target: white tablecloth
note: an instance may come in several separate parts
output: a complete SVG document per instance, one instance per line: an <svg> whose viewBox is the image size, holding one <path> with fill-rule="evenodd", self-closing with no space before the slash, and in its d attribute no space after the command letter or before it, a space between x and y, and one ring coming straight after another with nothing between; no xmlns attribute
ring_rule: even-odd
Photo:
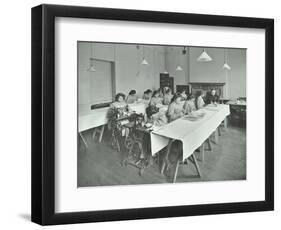
<svg viewBox="0 0 281 230"><path fill-rule="evenodd" d="M109 109L108 107L104 108L96 109L93 110L81 112L79 112L79 118L78 131L80 132L103 125L107 124L108 120L107 118L107 114ZM129 104L129 106L131 110L136 112L137 113L145 113L145 104L143 103L135 103L133 104Z"/></svg>
<svg viewBox="0 0 281 230"><path fill-rule="evenodd" d="M187 158L192 155L195 150L201 146L204 142L216 129L221 123L230 113L228 105L219 105L215 107L208 106L200 110L205 113L204 117L195 121L186 120L185 117L178 119L164 126L155 128L151 133L151 147L152 155L156 154L158 151L167 146L170 139L176 139L182 141L183 145L183 160Z"/></svg>

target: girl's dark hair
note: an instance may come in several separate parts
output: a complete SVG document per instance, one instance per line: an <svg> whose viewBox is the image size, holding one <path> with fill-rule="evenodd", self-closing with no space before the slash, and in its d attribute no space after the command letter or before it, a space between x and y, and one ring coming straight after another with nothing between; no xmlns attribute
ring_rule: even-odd
<svg viewBox="0 0 281 230"><path fill-rule="evenodd" d="M149 119L153 114L154 114L159 112L159 108L158 108L155 106L150 105L150 107L149 105L146 109L146 113Z"/></svg>
<svg viewBox="0 0 281 230"><path fill-rule="evenodd" d="M115 101L119 101L118 100L120 96L124 98L123 99L124 101L126 97L125 94L121 93L118 93L115 97Z"/></svg>
<svg viewBox="0 0 281 230"><path fill-rule="evenodd" d="M181 97L181 94L180 93L176 93L175 95L174 93L173 99L172 97L171 102L174 102L177 98Z"/></svg>
<svg viewBox="0 0 281 230"><path fill-rule="evenodd" d="M136 90L131 90L129 93L129 95L135 95L136 94Z"/></svg>
<svg viewBox="0 0 281 230"><path fill-rule="evenodd" d="M200 90L196 92L196 97L198 97L202 95L202 91Z"/></svg>
<svg viewBox="0 0 281 230"><path fill-rule="evenodd" d="M166 94L172 92L172 91L169 87L166 91Z"/></svg>
<svg viewBox="0 0 281 230"><path fill-rule="evenodd" d="M160 94L160 90L155 90L152 95L153 98L156 94Z"/></svg>
<svg viewBox="0 0 281 230"><path fill-rule="evenodd" d="M144 94L147 94L152 93L152 90L148 89L145 91L144 90Z"/></svg>
<svg viewBox="0 0 281 230"><path fill-rule="evenodd" d="M187 99L188 100L190 100L194 98L194 95L192 94L188 94Z"/></svg>
<svg viewBox="0 0 281 230"><path fill-rule="evenodd" d="M215 95L217 95L217 90L213 88L209 91L209 93L210 95L212 91L215 91Z"/></svg>

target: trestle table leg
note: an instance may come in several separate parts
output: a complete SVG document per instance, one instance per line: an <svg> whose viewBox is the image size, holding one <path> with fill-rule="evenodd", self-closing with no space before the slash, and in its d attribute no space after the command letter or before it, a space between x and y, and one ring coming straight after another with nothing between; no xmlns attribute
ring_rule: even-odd
<svg viewBox="0 0 281 230"><path fill-rule="evenodd" d="M201 173L200 170L199 165L195 156L194 157L194 152L191 156L193 160L197 171L199 176L201 177Z"/></svg>
<svg viewBox="0 0 281 230"><path fill-rule="evenodd" d="M173 179L173 183L177 182L176 181L178 170L180 161L178 158L176 165L176 167Z"/></svg>
<svg viewBox="0 0 281 230"><path fill-rule="evenodd" d="M86 147L87 149L88 147L87 143L82 134L82 132L79 132L79 134L82 140Z"/></svg>

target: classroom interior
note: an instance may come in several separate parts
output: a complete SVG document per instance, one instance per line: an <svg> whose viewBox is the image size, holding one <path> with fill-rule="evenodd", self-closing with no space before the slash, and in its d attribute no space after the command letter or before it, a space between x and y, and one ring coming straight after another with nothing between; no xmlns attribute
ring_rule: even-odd
<svg viewBox="0 0 281 230"><path fill-rule="evenodd" d="M246 113L247 109L246 96L246 56L247 50L242 48L204 47L140 44L129 44L94 42L79 41L77 45L78 91L78 112L77 187L170 183L240 180L246 180ZM155 91L170 88L172 95L185 91L186 95L196 96L201 91L204 101L206 95L213 90L218 94L218 100L215 104L214 108L207 105L201 110L203 118L185 121L181 118L162 125L160 129L148 126L147 109L151 102L143 100L144 92L148 90ZM125 123L119 122L124 129L118 137L113 130L108 112L118 93L124 94L126 99L133 89L138 100L128 105L134 116L127 119ZM162 107L167 111L169 105ZM136 128L139 123L141 127ZM141 122L137 123L142 118Z"/></svg>

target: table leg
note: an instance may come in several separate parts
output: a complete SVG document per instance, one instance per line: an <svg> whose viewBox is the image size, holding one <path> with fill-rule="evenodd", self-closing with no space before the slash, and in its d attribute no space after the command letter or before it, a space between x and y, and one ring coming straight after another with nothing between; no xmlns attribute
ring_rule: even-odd
<svg viewBox="0 0 281 230"><path fill-rule="evenodd" d="M82 132L79 132L79 134L86 147L87 149L88 147L87 143L82 134Z"/></svg>
<svg viewBox="0 0 281 230"><path fill-rule="evenodd" d="M97 127L95 128L94 128L92 136L93 139L95 139L95 136L97 131Z"/></svg>
<svg viewBox="0 0 281 230"><path fill-rule="evenodd" d="M201 177L201 174L198 162L197 161L195 155L194 157L194 152L191 156L195 165L196 169L198 173L199 177Z"/></svg>
<svg viewBox="0 0 281 230"><path fill-rule="evenodd" d="M218 131L218 135L221 136L221 127L219 125L217 129Z"/></svg>
<svg viewBox="0 0 281 230"><path fill-rule="evenodd" d="M228 126L228 117L225 117L224 122L224 128L227 128Z"/></svg>
<svg viewBox="0 0 281 230"><path fill-rule="evenodd" d="M165 169L165 165L168 169L170 163L169 162L168 158L171 150L172 144L174 141L175 140L169 140L169 142L167 148L166 155L164 157L162 166L161 170L161 174L163 174Z"/></svg>
<svg viewBox="0 0 281 230"><path fill-rule="evenodd" d="M217 128L214 133L215 139L216 140L214 140L217 145L218 143L218 138L219 140L218 133L218 128Z"/></svg>
<svg viewBox="0 0 281 230"><path fill-rule="evenodd" d="M212 151L212 144L211 146L210 136L207 140L208 145L209 149L207 150Z"/></svg>
<svg viewBox="0 0 281 230"><path fill-rule="evenodd" d="M176 181L178 170L179 165L180 161L178 158L176 165L176 167L173 179L173 183L177 182Z"/></svg>
<svg viewBox="0 0 281 230"><path fill-rule="evenodd" d="M204 162L205 148L205 143L203 143L200 147L200 152L202 164Z"/></svg>
<svg viewBox="0 0 281 230"><path fill-rule="evenodd" d="M102 139L105 126L106 125L102 125L99 138L99 142L101 142Z"/></svg>

